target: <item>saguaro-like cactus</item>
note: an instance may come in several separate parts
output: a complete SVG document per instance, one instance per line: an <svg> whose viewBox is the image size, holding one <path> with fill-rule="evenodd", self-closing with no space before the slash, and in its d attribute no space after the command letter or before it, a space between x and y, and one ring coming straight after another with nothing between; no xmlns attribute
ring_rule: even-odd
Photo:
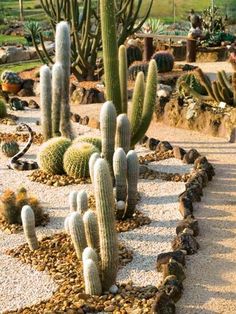
<svg viewBox="0 0 236 314"><path fill-rule="evenodd" d="M116 126L116 110L112 102L108 101L103 104L103 105L100 112L100 126L101 130L102 146L102 157L104 157L108 162L110 168L111 174L112 172L112 163L114 151L115 138Z"/></svg>
<svg viewBox="0 0 236 314"><path fill-rule="evenodd" d="M89 246L97 250L98 252L99 248L99 243L98 224L96 214L91 210L87 210L83 216L83 218L85 233L88 246Z"/></svg>
<svg viewBox="0 0 236 314"><path fill-rule="evenodd" d="M100 280L98 268L95 262L91 259L85 259L83 263L83 272L85 284L85 292L86 294L95 295L101 295L102 291L101 280Z"/></svg>
<svg viewBox="0 0 236 314"><path fill-rule="evenodd" d="M60 136L61 134L59 130L60 130L60 125L61 105L62 84L63 76L63 71L62 67L60 63L55 63L52 68L52 133L54 137Z"/></svg>
<svg viewBox="0 0 236 314"><path fill-rule="evenodd" d="M127 162L126 155L123 149L121 147L116 149L113 158L113 167L115 180L116 188L116 200L118 201L122 201L126 202L127 194L127 184L126 180L127 174Z"/></svg>
<svg viewBox="0 0 236 314"><path fill-rule="evenodd" d="M51 138L52 137L52 133L51 112L51 102L52 98L51 91L51 73L49 67L45 65L41 67L40 72L40 100L41 106L40 104L42 115L42 122L41 120L43 137L45 141Z"/></svg>
<svg viewBox="0 0 236 314"><path fill-rule="evenodd" d="M88 201L87 192L84 190L82 190L77 193L77 210L80 214L84 214L87 211L88 207Z"/></svg>
<svg viewBox="0 0 236 314"><path fill-rule="evenodd" d="M35 216L33 211L31 207L27 205L26 205L22 207L21 216L23 228L26 239L29 246L30 250L34 250L38 249L39 246L35 230Z"/></svg>
<svg viewBox="0 0 236 314"><path fill-rule="evenodd" d="M134 213L137 202L137 187L139 175L139 162L138 157L135 151L132 150L128 152L127 157L127 172L128 190L128 194L127 205L125 214L125 218L129 218L132 217L133 213Z"/></svg>
<svg viewBox="0 0 236 314"><path fill-rule="evenodd" d="M68 220L69 230L73 244L75 248L76 254L79 260L82 260L82 255L83 251L87 246L84 228L82 217L78 212L74 212L73 214L72 212Z"/></svg>
<svg viewBox="0 0 236 314"><path fill-rule="evenodd" d="M115 227L114 202L112 180L110 173L108 164L106 160L102 159L98 159L95 164L94 169L94 185L96 204L98 225L99 229L100 252L101 262L101 278L103 291L108 291L111 286L115 283L116 279L118 264L118 245L116 232Z"/></svg>
<svg viewBox="0 0 236 314"><path fill-rule="evenodd" d="M63 22L58 23L56 28L55 43L56 58L56 62L61 64L63 70L62 83L61 107L61 120L60 129L63 136L70 138L73 138L72 133L70 121L69 93L70 71L71 62L70 61L70 48L71 44L70 39L70 30L69 26L67 22L61 21Z"/></svg>
<svg viewBox="0 0 236 314"><path fill-rule="evenodd" d="M125 153L129 153L128 152L130 148L131 132L130 123L128 118L126 114L119 114L117 118L117 124L115 140L115 146L116 148L121 147L124 149Z"/></svg>

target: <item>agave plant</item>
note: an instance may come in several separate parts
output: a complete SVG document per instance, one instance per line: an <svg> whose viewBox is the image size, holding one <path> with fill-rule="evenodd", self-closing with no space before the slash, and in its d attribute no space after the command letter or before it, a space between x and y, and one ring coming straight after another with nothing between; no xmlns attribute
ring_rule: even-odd
<svg viewBox="0 0 236 314"><path fill-rule="evenodd" d="M145 22L140 30L144 33L162 34L163 34L167 28L167 25L166 25L160 21L161 20L156 18L150 17L145 21Z"/></svg>

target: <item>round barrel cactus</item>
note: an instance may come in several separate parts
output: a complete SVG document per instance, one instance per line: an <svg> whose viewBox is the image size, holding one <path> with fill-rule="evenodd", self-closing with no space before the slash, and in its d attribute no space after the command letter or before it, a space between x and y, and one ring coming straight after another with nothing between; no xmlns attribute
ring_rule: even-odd
<svg viewBox="0 0 236 314"><path fill-rule="evenodd" d="M9 141L7 142L2 142L1 145L1 149L2 153L8 157L12 157L19 152L19 146L17 142L15 141Z"/></svg>
<svg viewBox="0 0 236 314"><path fill-rule="evenodd" d="M5 101L2 99L0 99L0 118L4 118L7 114L7 110Z"/></svg>
<svg viewBox="0 0 236 314"><path fill-rule="evenodd" d="M57 137L49 140L42 145L37 157L38 157L38 163L40 168L47 173L54 174L62 174L64 173L63 164L63 157L66 151L69 147L71 145L71 141L69 139L62 137Z"/></svg>
<svg viewBox="0 0 236 314"><path fill-rule="evenodd" d="M170 52L166 51L158 51L152 56L152 60L153 59L156 61L157 65L158 72L161 73L172 71L174 64L174 58L172 54Z"/></svg>
<svg viewBox="0 0 236 314"><path fill-rule="evenodd" d="M137 76L139 72L143 72L145 78L147 77L148 69L148 63L144 61L140 62L136 61L138 62L135 62L129 67L128 72L128 79L131 80L135 81Z"/></svg>
<svg viewBox="0 0 236 314"><path fill-rule="evenodd" d="M93 145L100 151L101 151L102 141L101 143L101 138L97 137L89 137L81 136L83 137L79 137L74 140L73 143L78 143L85 142L89 143Z"/></svg>
<svg viewBox="0 0 236 314"><path fill-rule="evenodd" d="M22 80L18 74L14 72L10 71L6 71L8 70L4 71L1 75L1 79L2 83L19 84L23 83L22 82Z"/></svg>
<svg viewBox="0 0 236 314"><path fill-rule="evenodd" d="M84 142L80 142L82 143L76 143L69 147L64 156L64 158L63 163L65 172L70 176L74 178L85 178L89 177L89 161L90 157L93 153L98 152L98 150L95 146L90 143Z"/></svg>
<svg viewBox="0 0 236 314"><path fill-rule="evenodd" d="M127 48L127 62L129 67L134 61L142 61L142 53L141 49L137 46L133 45L129 45Z"/></svg>

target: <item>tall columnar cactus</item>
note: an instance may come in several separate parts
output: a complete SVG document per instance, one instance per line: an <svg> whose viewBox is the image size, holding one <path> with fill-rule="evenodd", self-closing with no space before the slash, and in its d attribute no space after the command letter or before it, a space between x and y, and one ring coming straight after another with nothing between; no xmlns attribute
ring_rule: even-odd
<svg viewBox="0 0 236 314"><path fill-rule="evenodd" d="M95 164L94 169L94 185L96 204L98 225L99 231L100 250L101 264L101 278L103 291L108 291L111 286L115 283L116 279L118 264L118 247L117 236L115 226L114 206L114 202L112 180L109 169L109 165L105 159L98 159Z"/></svg>
<svg viewBox="0 0 236 314"><path fill-rule="evenodd" d="M21 214L21 218L24 232L27 242L31 251L35 250L39 248L39 244L37 238L35 230L35 216L33 211L31 207L27 205L26 205L22 207Z"/></svg>
<svg viewBox="0 0 236 314"><path fill-rule="evenodd" d="M137 121L138 125L137 127L131 122L131 131L132 135L131 140L131 147L133 147L145 134L148 128L152 118L152 116L156 102L157 77L157 69L155 60L151 60L149 64L149 66L146 84L145 92L142 109L141 119L138 122L136 118L136 123ZM142 95L137 95L133 95L132 107L134 106L138 106L139 108L137 110L133 110L133 113L136 114L140 112L140 102ZM135 118L131 118L131 121L135 119ZM133 130L134 129L137 131L133 132ZM137 99L137 102L134 101ZM138 92L137 89L136 92ZM140 85L142 84L141 82Z"/></svg>
<svg viewBox="0 0 236 314"><path fill-rule="evenodd" d="M130 122L126 114L119 114L117 118L117 123L115 141L115 146L116 148L121 147L124 149L125 153L129 153L128 152L130 148L131 132Z"/></svg>
<svg viewBox="0 0 236 314"><path fill-rule="evenodd" d="M45 65L41 67L40 72L40 100L41 106L40 104L42 115L42 122L41 120L43 137L45 141L51 138L52 136L52 132L51 111L51 103L52 99L51 90L51 72L48 66L46 65Z"/></svg>
<svg viewBox="0 0 236 314"><path fill-rule="evenodd" d="M113 167L115 180L116 190L116 201L122 201L126 202L127 194L127 184L126 180L127 174L127 162L126 155L123 149L121 147L116 149L114 154L113 157Z"/></svg>
<svg viewBox="0 0 236 314"><path fill-rule="evenodd" d="M69 195L69 207L71 212L76 211L77 211L77 196L78 192L76 191L71 191Z"/></svg>
<svg viewBox="0 0 236 314"><path fill-rule="evenodd" d="M139 174L139 162L138 157L135 151L132 150L128 152L127 157L127 173L128 189L127 208L126 206L125 218L128 218L132 217L133 213L134 213L137 202L137 189Z"/></svg>
<svg viewBox="0 0 236 314"><path fill-rule="evenodd" d="M82 260L82 255L83 251L87 246L84 228L82 217L78 212L73 212L75 213L71 213L71 214L68 221L69 228L69 232L71 236L72 241L75 248L76 254L78 259L81 260Z"/></svg>
<svg viewBox="0 0 236 314"><path fill-rule="evenodd" d="M158 72L161 73L172 71L174 64L174 58L172 54L170 52L166 51L159 51L153 55L152 58L156 61L157 67Z"/></svg>
<svg viewBox="0 0 236 314"><path fill-rule="evenodd" d="M116 126L116 111L115 107L111 101L106 101L103 105L100 112L100 125L102 141L102 157L104 157L108 162L110 168L111 174L112 172L112 162L114 151L115 138Z"/></svg>
<svg viewBox="0 0 236 314"><path fill-rule="evenodd" d="M98 225L97 218L95 212L91 210L88 210L84 213L83 218L84 226L86 238L88 246L92 247L92 248L97 250L98 253L99 249L99 242Z"/></svg>
<svg viewBox="0 0 236 314"><path fill-rule="evenodd" d="M77 210L80 214L84 214L87 211L88 207L88 201L87 192L84 190L82 190L78 192L77 197Z"/></svg>
<svg viewBox="0 0 236 314"><path fill-rule="evenodd" d="M91 259L85 259L83 263L83 271L85 286L85 292L86 294L95 295L101 295L102 291L101 280L100 280L98 268L95 262Z"/></svg>
<svg viewBox="0 0 236 314"><path fill-rule="evenodd" d="M104 69L105 77L106 99L113 102L115 106L116 110L118 114L122 113L120 81L119 80L118 55L118 48L116 34L116 29L114 9L114 0L100 0L101 29L102 33L103 53Z"/></svg>
<svg viewBox="0 0 236 314"><path fill-rule="evenodd" d="M92 184L93 184L94 180L94 165L97 159L101 158L100 157L99 153L93 153L90 158L89 161L89 172Z"/></svg>
<svg viewBox="0 0 236 314"><path fill-rule="evenodd" d="M119 77L120 81L121 99L121 107L122 113L127 113L128 95L128 88L127 83L128 75L127 60L127 56L126 47L123 45L122 44L119 48Z"/></svg>
<svg viewBox="0 0 236 314"><path fill-rule="evenodd" d="M52 68L52 133L55 138L55 136L59 136L61 135L60 130L61 102L62 86L63 75L63 71L62 67L60 63L55 63Z"/></svg>

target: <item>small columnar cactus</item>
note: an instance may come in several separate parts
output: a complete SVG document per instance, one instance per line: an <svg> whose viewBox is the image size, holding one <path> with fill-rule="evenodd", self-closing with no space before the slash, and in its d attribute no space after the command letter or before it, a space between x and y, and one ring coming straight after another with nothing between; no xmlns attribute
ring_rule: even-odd
<svg viewBox="0 0 236 314"><path fill-rule="evenodd" d="M98 152L98 149L93 145L89 143L83 142L80 143L71 145L65 153L63 163L65 171L68 175L74 178L88 178L89 176L89 161L90 157L93 153Z"/></svg>
<svg viewBox="0 0 236 314"><path fill-rule="evenodd" d="M90 210L87 210L83 216L83 218L85 233L88 246L89 246L97 250L98 252L99 248L99 242L98 225L97 218L95 212L89 209Z"/></svg>
<svg viewBox="0 0 236 314"><path fill-rule="evenodd" d="M47 65L43 65L40 70L40 101L41 115L42 113L41 119L42 131L44 140L46 141L52 137L52 133L51 112L51 103L52 99L51 90L51 73L50 69Z"/></svg>
<svg viewBox="0 0 236 314"><path fill-rule="evenodd" d="M27 205L26 205L22 207L21 216L22 223L25 236L30 249L31 251L35 250L39 248L39 244L37 238L35 230L35 218L34 213L31 207Z"/></svg>
<svg viewBox="0 0 236 314"><path fill-rule="evenodd" d="M51 112L52 120L52 134L54 137L59 136L61 135L60 130L61 110L61 99L62 89L63 71L62 67L60 63L55 63L52 68L52 114Z"/></svg>
<svg viewBox="0 0 236 314"><path fill-rule="evenodd" d="M63 164L63 158L66 151L69 147L71 145L71 141L69 139L62 137L56 137L58 138L53 138L44 143L41 147L37 157L39 166L44 172L52 174L62 174L64 173Z"/></svg>
<svg viewBox="0 0 236 314"><path fill-rule="evenodd" d="M77 193L77 210L80 214L84 214L87 211L88 207L88 201L87 192L84 190L82 190Z"/></svg>
<svg viewBox="0 0 236 314"><path fill-rule="evenodd" d="M103 291L108 291L111 286L115 284L118 266L118 244L116 230L115 228L114 201L112 179L109 168L108 162L104 159L99 158L96 162L94 166L94 185L96 204L96 211L98 223L99 233L100 248L101 266L101 278Z"/></svg>
<svg viewBox="0 0 236 314"><path fill-rule="evenodd" d="M127 184L126 180L127 174L127 161L125 151L120 147L115 150L115 152L113 156L113 168L115 181L116 189L116 200L119 201L124 201L125 203L127 196Z"/></svg>
<svg viewBox="0 0 236 314"><path fill-rule="evenodd" d="M131 132L131 128L129 120L126 114L119 114L117 118L117 123L115 141L115 148L122 147L125 152L127 154L130 148Z"/></svg>
<svg viewBox="0 0 236 314"><path fill-rule="evenodd" d="M2 142L1 145L1 149L2 153L8 157L12 157L19 152L19 146L17 142L15 141L9 141L7 142Z"/></svg>
<svg viewBox="0 0 236 314"><path fill-rule="evenodd" d="M123 45L122 44L119 48L119 77L120 81L121 99L121 103L122 113L127 113L128 97L127 79L128 77L127 60L127 56L126 47Z"/></svg>
<svg viewBox="0 0 236 314"><path fill-rule="evenodd" d="M125 214L125 218L129 218L132 217L133 213L134 213L137 202L137 189L139 174L139 162L137 154L134 150L132 150L128 152L127 157L127 171L128 191L127 206Z"/></svg>
<svg viewBox="0 0 236 314"><path fill-rule="evenodd" d="M82 260L82 255L83 251L87 246L83 222L82 217L78 212L73 212L69 217L68 221L69 231L73 244L74 245L77 257L80 260Z"/></svg>
<svg viewBox="0 0 236 314"><path fill-rule="evenodd" d="M76 211L77 211L77 196L78 192L76 191L71 191L69 195L69 207L71 212Z"/></svg>
<svg viewBox="0 0 236 314"><path fill-rule="evenodd" d="M90 259L85 259L83 263L83 273L85 285L85 292L86 294L95 295L101 295L102 291L101 280L100 280L98 268L96 264L93 260L89 258Z"/></svg>
<svg viewBox="0 0 236 314"><path fill-rule="evenodd" d="M94 181L94 165L97 159L101 157L100 156L99 153L93 153L90 158L89 161L89 172L92 184Z"/></svg>
<svg viewBox="0 0 236 314"><path fill-rule="evenodd" d="M87 137L84 136L76 138L73 142L74 143L86 142L91 144L93 145L101 152L102 143L101 138L97 137Z"/></svg>
<svg viewBox="0 0 236 314"><path fill-rule="evenodd" d="M0 98L0 118L4 118L7 114L7 109L6 104L4 100Z"/></svg>
<svg viewBox="0 0 236 314"><path fill-rule="evenodd" d="M89 246L85 248L82 255L82 259L83 263L88 259L92 259L95 263L97 266L98 264L98 256L96 252L92 247Z"/></svg>
<svg viewBox="0 0 236 314"><path fill-rule="evenodd" d="M157 67L158 72L161 73L172 71L174 64L174 58L172 54L170 52L166 51L158 51L152 56L152 60L153 59L156 61Z"/></svg>

